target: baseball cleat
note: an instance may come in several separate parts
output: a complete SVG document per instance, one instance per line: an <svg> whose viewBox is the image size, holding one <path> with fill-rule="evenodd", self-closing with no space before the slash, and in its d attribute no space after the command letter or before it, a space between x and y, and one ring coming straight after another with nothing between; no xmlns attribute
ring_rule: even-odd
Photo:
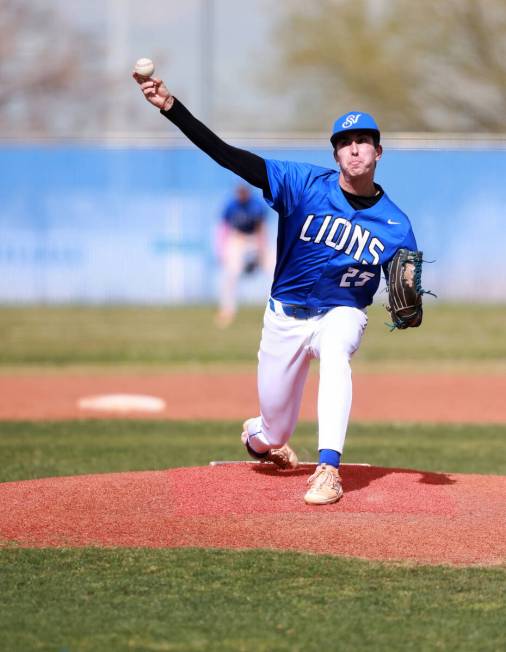
<svg viewBox="0 0 506 652"><path fill-rule="evenodd" d="M327 464L318 465L313 475L308 479L309 489L305 494L304 499L307 504L316 505L330 504L338 501L343 496L343 490L338 469Z"/></svg>
<svg viewBox="0 0 506 652"><path fill-rule="evenodd" d="M271 462L279 468L284 470L297 468L298 464L298 459L296 453L286 444L279 448L274 448L264 453L258 453L250 446L249 441L248 423L250 418L243 423L243 431L241 435L241 440L250 456L262 462Z"/></svg>
<svg viewBox="0 0 506 652"><path fill-rule="evenodd" d="M298 465L298 459L296 453L286 444L278 449L271 449L268 454L265 460L271 462L281 469L295 469Z"/></svg>

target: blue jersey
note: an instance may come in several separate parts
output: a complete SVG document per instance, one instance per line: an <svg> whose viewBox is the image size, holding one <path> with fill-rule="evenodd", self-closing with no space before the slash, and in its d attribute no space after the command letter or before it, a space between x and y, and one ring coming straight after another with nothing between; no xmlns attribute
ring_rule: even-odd
<svg viewBox="0 0 506 652"><path fill-rule="evenodd" d="M233 228L245 234L251 234L257 231L260 225L265 219L266 210L260 199L251 196L247 201L242 202L237 199L231 200L226 207L224 213L223 218L226 223Z"/></svg>
<svg viewBox="0 0 506 652"><path fill-rule="evenodd" d="M340 188L338 171L301 163L265 160L272 198L266 196L266 201L279 213L276 265L271 293L272 297L282 302L312 308L329 308L340 305L363 308L371 303L380 281L382 266L389 262L398 248L418 249L408 217L384 194L374 206L366 209L356 210L349 204Z"/></svg>

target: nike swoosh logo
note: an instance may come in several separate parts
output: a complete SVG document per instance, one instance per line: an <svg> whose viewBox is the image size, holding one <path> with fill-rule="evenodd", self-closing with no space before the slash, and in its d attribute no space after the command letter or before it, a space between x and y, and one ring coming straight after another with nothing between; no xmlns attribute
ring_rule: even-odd
<svg viewBox="0 0 506 652"><path fill-rule="evenodd" d="M388 219L387 222L390 225L399 225L400 223L401 222L394 221L390 219Z"/></svg>

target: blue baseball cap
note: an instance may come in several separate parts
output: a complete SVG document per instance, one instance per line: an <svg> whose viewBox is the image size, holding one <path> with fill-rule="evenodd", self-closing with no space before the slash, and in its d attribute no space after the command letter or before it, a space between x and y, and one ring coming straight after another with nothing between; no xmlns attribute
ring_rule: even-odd
<svg viewBox="0 0 506 652"><path fill-rule="evenodd" d="M379 144L380 136L380 130L372 115L363 112L355 111L351 111L341 116L334 122L332 134L330 140L334 148L337 138L343 133L356 130L371 132L374 138Z"/></svg>

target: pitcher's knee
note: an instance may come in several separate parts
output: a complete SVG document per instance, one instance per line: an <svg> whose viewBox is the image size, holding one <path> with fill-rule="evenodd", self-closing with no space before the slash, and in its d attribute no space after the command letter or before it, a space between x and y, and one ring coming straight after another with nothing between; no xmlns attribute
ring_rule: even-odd
<svg viewBox="0 0 506 652"><path fill-rule="evenodd" d="M283 420L264 421L263 426L263 433L265 438L273 448L279 448L288 442L293 432L294 427L292 423L283 419Z"/></svg>

